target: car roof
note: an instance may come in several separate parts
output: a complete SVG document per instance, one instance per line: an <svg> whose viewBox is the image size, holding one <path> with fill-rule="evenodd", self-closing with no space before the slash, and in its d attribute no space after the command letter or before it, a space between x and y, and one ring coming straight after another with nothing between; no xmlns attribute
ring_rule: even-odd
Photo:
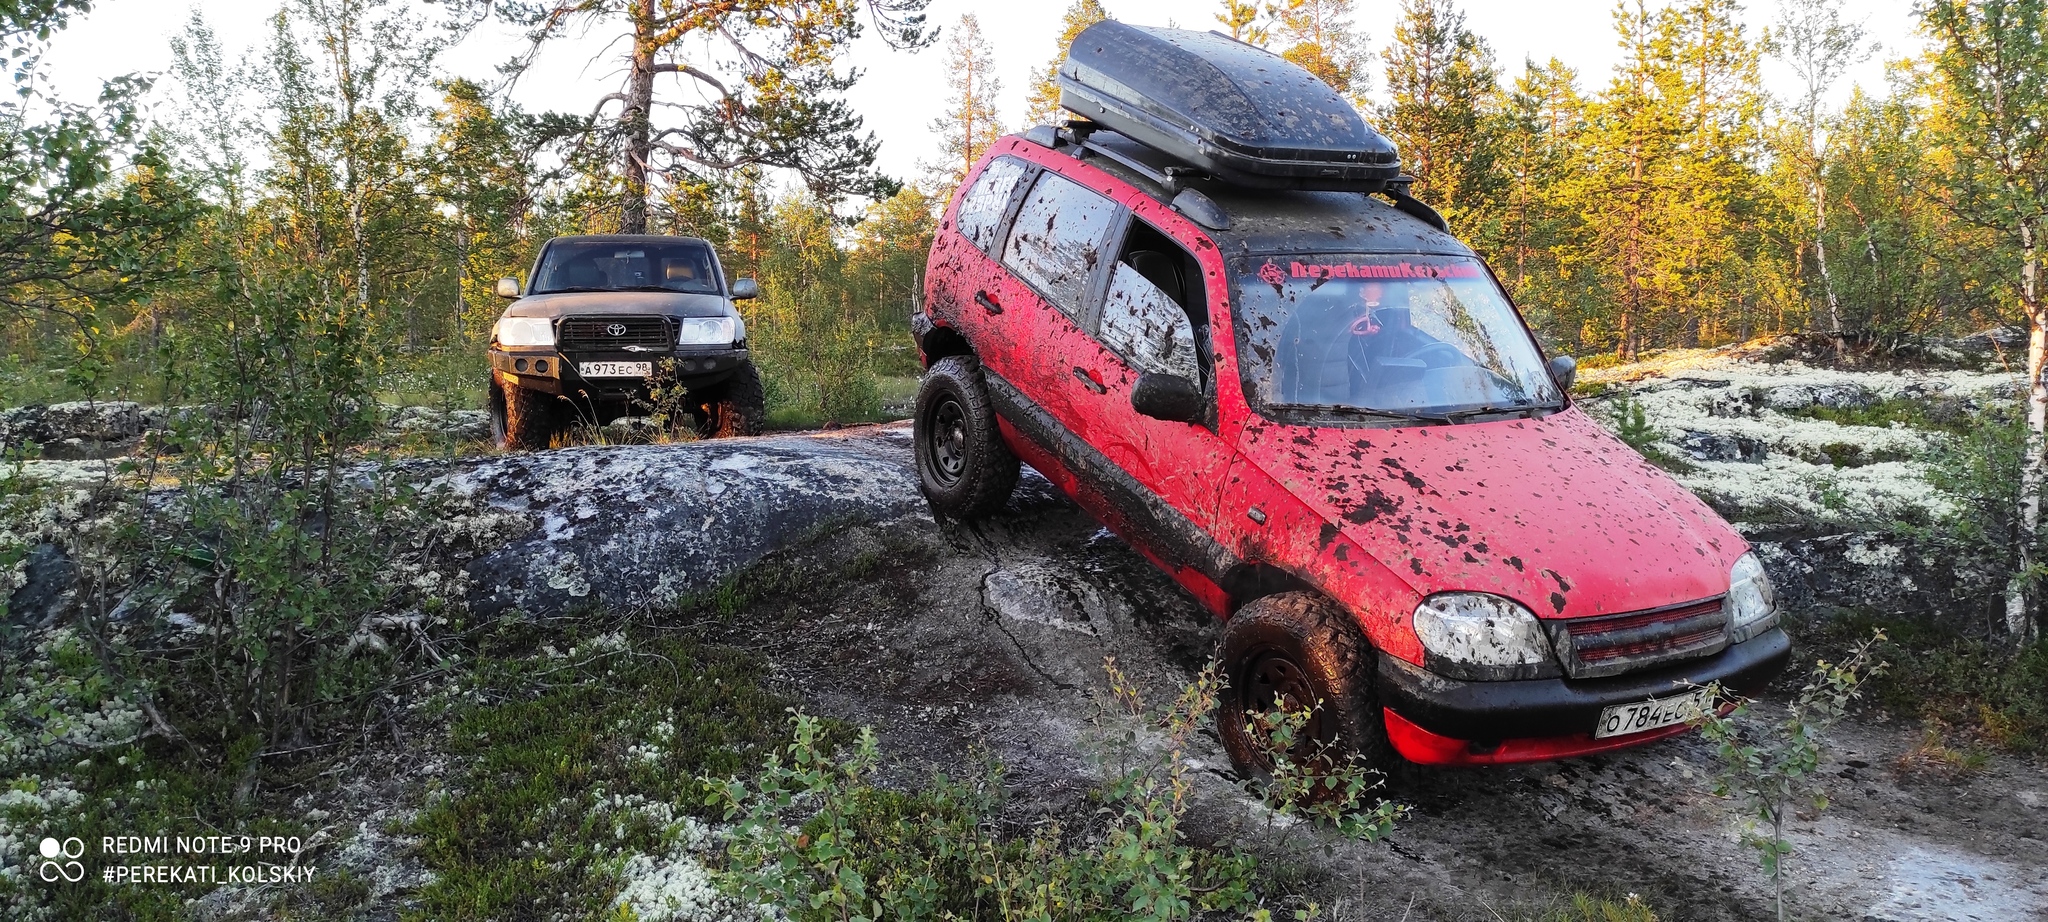
<svg viewBox="0 0 2048 922"><path fill-rule="evenodd" d="M686 242L710 245L709 241L702 238L676 235L638 234L590 234L588 235L565 235L552 238L549 243L560 241L573 242L618 243Z"/></svg>
<svg viewBox="0 0 2048 922"><path fill-rule="evenodd" d="M1475 255L1472 249L1454 236L1401 211L1388 202L1360 193L1256 189L1196 178L1185 184L1210 198L1232 218L1227 231L1204 227L1225 254L1312 253L1375 253ZM1109 130L1096 130L1088 141L1161 172L1178 161ZM1088 154L1081 161L1099 168L1161 203L1170 206L1175 195L1144 174L1110 158ZM1057 153L1071 156L1075 148L1062 144ZM1046 148L1023 140L1043 152Z"/></svg>

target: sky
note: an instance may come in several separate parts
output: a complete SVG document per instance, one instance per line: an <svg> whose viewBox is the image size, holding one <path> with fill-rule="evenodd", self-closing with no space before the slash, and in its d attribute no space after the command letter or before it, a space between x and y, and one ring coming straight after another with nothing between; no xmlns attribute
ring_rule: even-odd
<svg viewBox="0 0 2048 922"><path fill-rule="evenodd" d="M204 14L230 53L259 50L277 0L98 0L92 13L57 35L45 59L54 92L68 99L89 101L103 80L120 74L160 72L170 67L169 38L181 31L193 8ZM848 99L881 141L880 168L899 179L916 176L919 162L934 158L937 146L929 122L946 107L943 43L915 53L892 51L870 31L849 54L846 62L865 71ZM1613 3L1602 0L1460 0L1470 27L1490 43L1506 75L1518 73L1525 57L1541 61L1556 57L1579 71L1582 88L1597 89L1619 57L1612 26ZM950 27L962 14L975 13L993 47L1001 81L1000 112L1005 121L1021 128L1031 71L1052 61L1066 0L933 0L928 11L931 22ZM622 71L619 46L608 47L600 35L551 48L515 88L513 98L529 111L587 112L598 98L617 89ZM1835 91L1836 105L1847 98L1853 83L1877 90L1883 85L1883 62L1915 51L1921 42L1911 15L1912 0L1844 0L1883 50L1855 68ZM485 81L496 79L494 67L525 47L516 32L494 25L475 30L441 58L442 71ZM1128 23L1209 29L1220 3L1209 0L1102 0L1111 15ZM1357 0L1353 25L1367 33L1376 55L1392 35L1399 0ZM1750 0L1744 16L1752 34L1777 19L1777 0ZM1774 63L1766 63L1766 88L1789 93L1791 73Z"/></svg>

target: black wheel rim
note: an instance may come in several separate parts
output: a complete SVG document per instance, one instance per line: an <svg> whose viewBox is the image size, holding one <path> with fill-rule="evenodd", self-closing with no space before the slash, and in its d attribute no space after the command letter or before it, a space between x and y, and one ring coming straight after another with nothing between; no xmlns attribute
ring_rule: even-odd
<svg viewBox="0 0 2048 922"><path fill-rule="evenodd" d="M1326 702L1319 702L1319 696L1307 671L1284 652L1267 649L1253 656L1238 686L1239 702L1257 746L1256 754L1263 767L1271 768L1272 741L1266 730L1254 719L1256 715L1272 713L1284 709L1290 711L1310 710L1310 716L1298 735L1289 755L1296 759L1304 760L1316 757L1332 742L1326 734L1331 725L1325 718Z"/></svg>
<svg viewBox="0 0 2048 922"><path fill-rule="evenodd" d="M926 434L935 477L942 485L951 487L962 479L967 463L968 447L967 424L964 410L956 399L949 395L941 399L933 411Z"/></svg>

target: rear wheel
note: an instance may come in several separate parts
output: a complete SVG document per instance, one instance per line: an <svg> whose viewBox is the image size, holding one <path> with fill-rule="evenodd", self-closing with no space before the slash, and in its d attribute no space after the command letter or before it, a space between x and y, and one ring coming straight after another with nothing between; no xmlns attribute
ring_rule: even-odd
<svg viewBox="0 0 2048 922"><path fill-rule="evenodd" d="M693 409L692 416L701 438L719 438L759 435L766 417L765 390L755 366L750 362L743 362L727 381L711 389Z"/></svg>
<svg viewBox="0 0 2048 922"><path fill-rule="evenodd" d="M1000 510L1014 491L1021 464L1002 440L977 359L970 356L948 356L933 364L926 372L916 402L913 439L922 490L937 512L960 518L981 518Z"/></svg>
<svg viewBox="0 0 2048 922"><path fill-rule="evenodd" d="M546 449L563 425L562 401L553 395L502 381L498 375L492 374L489 391L489 414L494 445L500 450L511 451Z"/></svg>
<svg viewBox="0 0 2048 922"><path fill-rule="evenodd" d="M1287 753L1289 760L1301 765L1322 757L1333 763L1349 761L1383 771L1395 767L1396 758L1386 737L1384 718L1374 688L1373 653L1350 615L1324 598L1309 593L1288 593L1256 599L1239 609L1225 624L1217 655L1229 682L1218 705L1218 734L1241 777L1268 778L1274 770L1278 744L1256 718L1282 710L1311 712Z"/></svg>

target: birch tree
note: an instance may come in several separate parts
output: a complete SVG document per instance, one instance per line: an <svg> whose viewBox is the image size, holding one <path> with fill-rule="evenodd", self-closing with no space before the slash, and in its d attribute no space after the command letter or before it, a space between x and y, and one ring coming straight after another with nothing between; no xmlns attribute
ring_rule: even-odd
<svg viewBox="0 0 2048 922"><path fill-rule="evenodd" d="M1944 198L1963 219L1999 230L2013 250L2007 278L2030 327L2028 356L2027 439L2020 479L2016 571L2005 592L2006 626L2015 643L2024 643L2037 633L2039 562L2037 551L2048 440L2048 380L2044 380L2044 364L2048 364L2048 310L2041 293L2042 233L2048 220L2048 32L2048 19L2039 0L1925 0L1918 11L1932 40L1934 113L1952 153Z"/></svg>
<svg viewBox="0 0 2048 922"><path fill-rule="evenodd" d="M1831 330L1842 331L1842 310L1830 270L1827 250L1828 224L1826 182L1828 159L1825 98L1846 69L1866 58L1875 49L1864 42L1865 30L1861 22L1844 21L1838 0L1784 0L1774 39L1772 52L1800 78L1796 96L1789 103L1789 127L1796 144L1792 152L1808 194L1814 256Z"/></svg>

